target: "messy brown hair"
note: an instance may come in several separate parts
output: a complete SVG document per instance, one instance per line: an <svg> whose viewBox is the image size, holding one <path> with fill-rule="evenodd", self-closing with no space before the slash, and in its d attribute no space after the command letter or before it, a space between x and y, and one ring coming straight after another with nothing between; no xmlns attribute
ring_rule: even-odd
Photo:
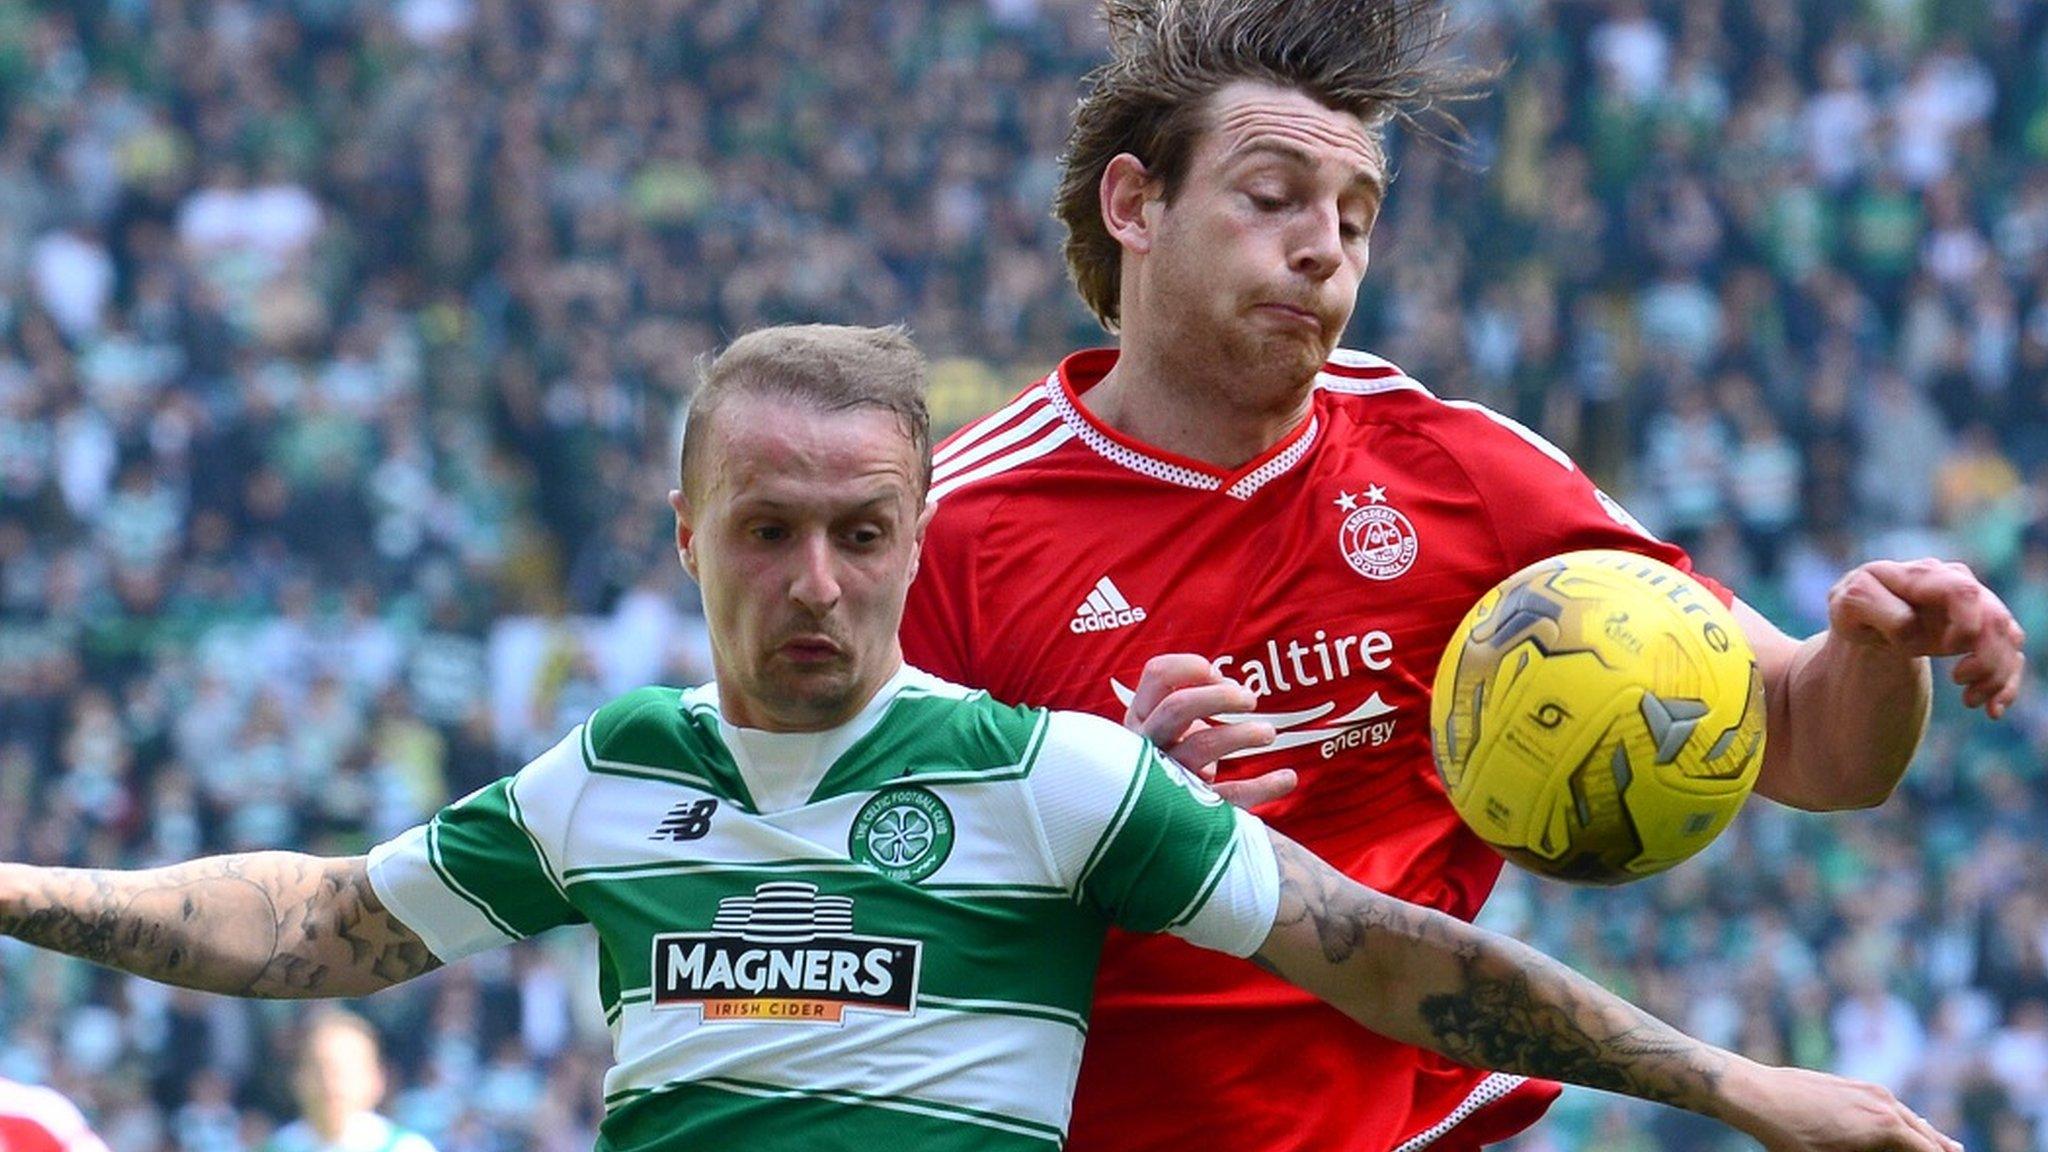
<svg viewBox="0 0 2048 1152"><path fill-rule="evenodd" d="M679 464L679 485L687 497L701 493L703 445L710 437L712 416L728 397L743 394L787 400L828 412L863 407L877 407L896 415L919 465L918 496L929 489L931 433L926 399L928 362L902 326L863 327L811 324L768 327L748 333L699 366L700 383L691 398L685 418Z"/></svg>
<svg viewBox="0 0 2048 1152"><path fill-rule="evenodd" d="M1356 115L1371 128L1375 145L1389 120L1408 122L1433 139L1455 138L1462 129L1444 105L1474 95L1491 72L1440 58L1449 31L1441 0L1105 0L1103 14L1111 34L1112 57L1087 76L1087 93L1075 108L1054 213L1067 229L1063 252L1082 299L1104 325L1114 330L1120 318L1119 290L1122 249L1101 220L1099 188L1104 169L1119 154L1130 153L1142 161L1169 201L1178 190L1207 123L1211 95L1236 80L1265 82L1302 92L1334 110Z"/></svg>

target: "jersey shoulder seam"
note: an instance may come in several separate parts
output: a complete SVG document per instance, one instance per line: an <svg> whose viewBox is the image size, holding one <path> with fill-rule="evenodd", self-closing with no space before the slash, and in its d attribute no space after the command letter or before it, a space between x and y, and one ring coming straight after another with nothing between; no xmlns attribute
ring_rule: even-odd
<svg viewBox="0 0 2048 1152"><path fill-rule="evenodd" d="M1442 401L1435 393L1396 364L1370 353L1352 349L1338 348L1333 351L1314 379L1314 389L1335 396L1365 397L1393 393L1414 393L1430 400Z"/></svg>
<svg viewBox="0 0 2048 1152"><path fill-rule="evenodd" d="M1067 878L1063 874L1046 830L1044 816L1031 781L1039 760L1045 753L1047 743L1053 736L1052 732L1058 713L1050 709L1038 709L1040 716L1034 737L1023 752L1023 786L1021 791L1031 817L1034 847L1040 855L1042 864L1048 875L1055 877L1062 888L1068 888Z"/></svg>
<svg viewBox="0 0 2048 1152"><path fill-rule="evenodd" d="M707 723L716 728L716 709L707 703L689 701L690 693L672 687L650 686L631 691L598 708L584 726L586 738L582 743L585 769L594 774L635 776L680 784L725 799L752 811L752 803L735 771L731 780L720 781L719 765L731 763L720 737L702 731ZM673 745L676 763L649 762L659 757L626 754L620 747L623 737L644 727L654 729L662 740ZM672 719L674 727L665 731L657 729L658 720Z"/></svg>
<svg viewBox="0 0 2048 1152"><path fill-rule="evenodd" d="M985 494L991 483L1007 477L1025 476L1044 470L1049 459L1063 454L1068 445L1063 443L1044 453L1015 463L992 473L970 479L937 481L933 486L952 485L942 498L934 502L942 508L968 493ZM1034 400L1025 410L1034 410L1040 406L1054 409L1054 419L1025 440L1026 445L1067 426L1065 421L1059 418L1054 400L1049 390L1057 386L1054 376L1047 376L1023 391L1006 408L1030 395ZM943 448L945 444L985 422L1002 416L1004 409L998 411L964 425L934 449ZM1014 444L1006 447L1003 452L1014 451L1024 445ZM983 459L968 469L990 463ZM1011 415L1013 421L1021 412Z"/></svg>
<svg viewBox="0 0 2048 1152"><path fill-rule="evenodd" d="M1504 560L1510 559L1508 546L1499 529L1499 519L1495 512L1494 503L1483 486L1477 482L1471 470L1434 428L1409 426L1405 430L1426 442L1444 457L1463 479L1466 486L1487 512L1486 518L1487 531L1497 550L1497 554ZM1458 410L1443 405L1449 412Z"/></svg>
<svg viewBox="0 0 2048 1152"><path fill-rule="evenodd" d="M640 724L650 711L658 710L671 716L682 709L682 692L677 689L658 686L645 686L628 692L602 705L593 712L587 722L592 733L591 750L603 759L612 759L619 737Z"/></svg>

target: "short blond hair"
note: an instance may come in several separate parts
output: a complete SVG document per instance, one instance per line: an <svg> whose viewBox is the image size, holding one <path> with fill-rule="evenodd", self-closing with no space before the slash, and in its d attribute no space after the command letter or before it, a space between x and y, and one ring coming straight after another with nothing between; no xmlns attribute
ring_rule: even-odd
<svg viewBox="0 0 2048 1152"><path fill-rule="evenodd" d="M686 411L678 469L679 486L687 497L695 495L704 443L710 438L711 418L727 398L742 394L790 400L829 412L861 407L883 408L897 417L913 449L919 499L929 490L931 437L927 403L928 365L903 326L867 327L809 324L774 326L747 333L700 366L700 381Z"/></svg>

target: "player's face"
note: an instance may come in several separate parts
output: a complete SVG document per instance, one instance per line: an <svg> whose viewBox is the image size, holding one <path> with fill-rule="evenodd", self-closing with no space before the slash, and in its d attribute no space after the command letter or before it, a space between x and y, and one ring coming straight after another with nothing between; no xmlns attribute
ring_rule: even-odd
<svg viewBox="0 0 2048 1152"><path fill-rule="evenodd" d="M1254 380L1279 376L1293 387L1310 380L1342 336L1368 264L1370 231L1378 213L1385 173L1380 151L1363 121L1291 89L1242 81L1224 88L1212 98L1207 130L1192 155L1189 171L1173 198L1156 206L1156 231L1132 300L1125 296L1126 328L1135 319L1165 333L1172 345L1199 353Z"/></svg>
<svg viewBox="0 0 2048 1152"><path fill-rule="evenodd" d="M375 1108L382 1098L385 1088L384 1074L375 1043L367 1036L347 1028L321 1028L312 1033L299 1074L301 1097L307 1109L323 1111L335 1117L346 1117Z"/></svg>
<svg viewBox="0 0 2048 1152"><path fill-rule="evenodd" d="M684 566L701 585L722 709L739 726L786 731L816 731L851 719L901 663L897 631L920 551L922 503L913 446L896 415L874 407L825 413L803 404L740 394L716 409L694 501L672 492Z"/></svg>

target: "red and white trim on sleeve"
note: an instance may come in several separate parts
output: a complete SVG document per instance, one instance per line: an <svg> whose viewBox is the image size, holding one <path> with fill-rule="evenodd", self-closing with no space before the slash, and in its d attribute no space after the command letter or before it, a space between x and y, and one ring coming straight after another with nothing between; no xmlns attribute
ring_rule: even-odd
<svg viewBox="0 0 2048 1152"><path fill-rule="evenodd" d="M1525 1082L1526 1078L1518 1075L1497 1072L1488 1075L1475 1086L1471 1094L1441 1121L1397 1146L1394 1152L1419 1152L1432 1146L1477 1112L1507 1097Z"/></svg>
<svg viewBox="0 0 2048 1152"><path fill-rule="evenodd" d="M1049 379L996 412L967 427L935 451L930 501L936 502L961 486L1007 471L1048 454L1073 437L1071 428L1061 421L1057 409L1048 402L1047 395L1058 391Z"/></svg>
<svg viewBox="0 0 2048 1152"><path fill-rule="evenodd" d="M1394 364L1372 354L1342 348L1334 350L1315 380L1315 387L1345 394L1366 395L1395 390L1410 390L1432 395L1426 387L1409 376Z"/></svg>

